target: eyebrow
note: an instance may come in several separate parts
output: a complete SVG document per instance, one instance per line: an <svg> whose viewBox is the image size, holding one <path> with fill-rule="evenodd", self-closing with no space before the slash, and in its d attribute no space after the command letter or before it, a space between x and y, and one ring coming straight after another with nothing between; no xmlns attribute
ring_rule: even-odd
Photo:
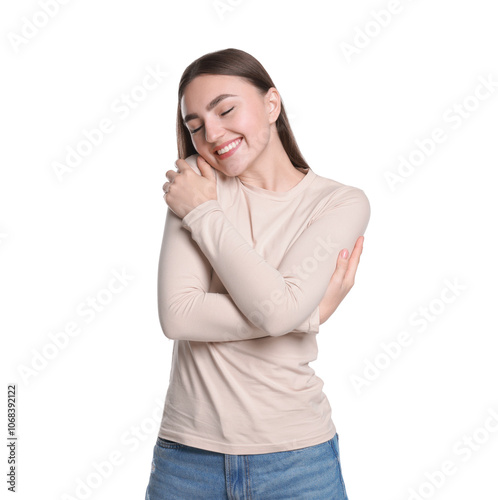
<svg viewBox="0 0 498 500"><path fill-rule="evenodd" d="M230 94L221 94L216 97L207 105L206 110L209 111L213 109L218 103L225 99L229 97L237 97L236 95ZM183 121L184 125L189 121L196 118L199 118L198 114L194 113L191 113L186 115Z"/></svg>

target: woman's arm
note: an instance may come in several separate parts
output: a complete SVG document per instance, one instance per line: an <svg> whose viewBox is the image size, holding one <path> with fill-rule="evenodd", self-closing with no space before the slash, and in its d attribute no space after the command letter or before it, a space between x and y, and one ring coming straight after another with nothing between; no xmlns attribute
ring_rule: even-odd
<svg viewBox="0 0 498 500"><path fill-rule="evenodd" d="M245 340L269 336L267 332L251 323L237 307L229 294L213 293L208 292L211 280L212 266L192 238L188 230L182 228L182 220L168 207L158 268L158 305L160 323L165 336L172 339L209 342ZM319 328L319 305L292 331L308 333L317 333Z"/></svg>
<svg viewBox="0 0 498 500"><path fill-rule="evenodd" d="M280 336L292 331L315 311L326 291L335 267L340 249L347 248L350 254L359 236L363 235L370 219L370 204L363 190L349 186L343 186L336 190L327 208L306 229L285 255L278 269L273 267L251 247L225 215L218 200L209 200L195 207L181 220L182 226L190 231L193 238L218 275L234 302L243 314L270 336Z"/></svg>

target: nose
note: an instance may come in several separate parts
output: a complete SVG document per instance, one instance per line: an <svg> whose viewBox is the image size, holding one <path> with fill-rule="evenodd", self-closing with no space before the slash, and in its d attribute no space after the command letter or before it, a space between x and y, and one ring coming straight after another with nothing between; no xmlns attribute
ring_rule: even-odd
<svg viewBox="0 0 498 500"><path fill-rule="evenodd" d="M225 133L224 128L215 120L207 121L206 119L204 126L205 134L205 138L207 142L214 145L215 143L219 142L219 140Z"/></svg>

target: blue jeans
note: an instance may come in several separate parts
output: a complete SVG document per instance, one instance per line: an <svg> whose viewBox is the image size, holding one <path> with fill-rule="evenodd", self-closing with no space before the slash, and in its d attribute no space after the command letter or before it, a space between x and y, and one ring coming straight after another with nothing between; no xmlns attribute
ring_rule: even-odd
<svg viewBox="0 0 498 500"><path fill-rule="evenodd" d="M332 439L320 444L295 450L271 453L247 455L231 455L195 448L158 437L154 447L152 464L150 477L146 492L146 500L195 500L199 499L228 500L348 500L342 475L339 451L339 437L337 433Z"/></svg>

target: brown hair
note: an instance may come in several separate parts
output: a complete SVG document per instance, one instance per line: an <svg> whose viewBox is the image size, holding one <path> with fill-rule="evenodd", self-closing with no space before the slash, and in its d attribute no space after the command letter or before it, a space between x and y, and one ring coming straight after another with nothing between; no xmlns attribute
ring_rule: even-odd
<svg viewBox="0 0 498 500"><path fill-rule="evenodd" d="M207 74L216 75L229 75L241 77L258 89L261 94L265 95L269 88L276 87L265 69L258 60L248 53L238 49L230 48L205 54L191 63L185 70L180 80L178 94L177 123L176 122L178 157L182 159L197 153L191 139L190 133L183 121L180 104L186 88L191 81L198 76ZM289 123L283 102L281 97L281 111L276 122L276 126L282 145L294 167L308 169L310 168L302 156Z"/></svg>

